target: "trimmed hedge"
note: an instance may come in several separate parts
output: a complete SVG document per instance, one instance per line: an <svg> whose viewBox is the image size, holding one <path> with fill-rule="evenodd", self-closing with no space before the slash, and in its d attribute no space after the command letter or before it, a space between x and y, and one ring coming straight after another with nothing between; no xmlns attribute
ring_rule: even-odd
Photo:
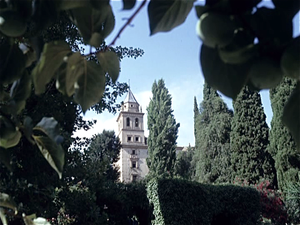
<svg viewBox="0 0 300 225"><path fill-rule="evenodd" d="M256 189L249 187L243 187L232 185L209 185L177 179L154 179L149 181L147 187L147 195L154 208L154 213L155 218L152 222L152 225L181 225L185 224L192 225L217 225L221 224L232 225L257 225L260 218L260 195Z"/></svg>

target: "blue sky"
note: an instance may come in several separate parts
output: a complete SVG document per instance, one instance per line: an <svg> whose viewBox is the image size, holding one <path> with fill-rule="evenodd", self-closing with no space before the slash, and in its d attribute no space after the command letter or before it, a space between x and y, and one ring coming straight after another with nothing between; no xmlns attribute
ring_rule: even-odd
<svg viewBox="0 0 300 225"><path fill-rule="evenodd" d="M193 109L194 99L196 95L199 104L201 101L204 81L199 61L200 47L202 43L196 34L195 27L198 19L194 8L190 13L184 24L167 33L158 33L152 36L150 34L147 12L147 7L144 7L132 22L132 26L127 27L116 42L116 46L132 47L143 49L145 53L142 57L135 59L126 58L121 61L121 72L118 81L127 83L130 79L130 87L137 100L142 107L145 114L145 133L148 137L147 122L146 118L147 116L146 109L151 97L151 88L154 81L163 78L168 89L172 97L172 106L176 121L180 123L179 136L176 143L180 146L194 145ZM100 132L104 129L117 131L116 115L105 112L99 115L87 111L85 118L90 119L92 118L98 121L94 128L88 131L79 131L76 135L89 137ZM129 11L122 11L122 1L111 1L116 21L116 25L114 31L106 40L108 44L116 35L122 25L126 22L123 18L129 18L137 7L142 3L138 0L134 9ZM268 91L262 91L261 93L268 124L270 124L272 116L272 112L269 99ZM299 12L297 16L294 20L294 36L299 35ZM232 108L231 99L224 97L225 102ZM271 1L264 1L262 4L272 8ZM196 4L204 5L204 1L197 1ZM125 95L117 100L120 102L125 98Z"/></svg>

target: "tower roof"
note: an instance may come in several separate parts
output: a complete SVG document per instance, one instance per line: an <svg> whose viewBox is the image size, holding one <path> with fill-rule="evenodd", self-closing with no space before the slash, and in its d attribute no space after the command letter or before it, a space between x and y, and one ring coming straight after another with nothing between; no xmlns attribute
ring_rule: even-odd
<svg viewBox="0 0 300 225"><path fill-rule="evenodd" d="M130 102L131 103L137 103L138 105L138 103L130 89L129 89L126 97L124 101L124 103Z"/></svg>

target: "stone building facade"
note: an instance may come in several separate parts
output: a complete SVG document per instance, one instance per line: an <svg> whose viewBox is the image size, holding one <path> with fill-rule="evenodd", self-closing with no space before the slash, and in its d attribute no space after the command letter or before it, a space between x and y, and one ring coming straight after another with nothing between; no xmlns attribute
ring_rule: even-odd
<svg viewBox="0 0 300 225"><path fill-rule="evenodd" d="M147 138L144 134L144 114L141 107L134 96L130 89L129 90L117 118L118 128L118 132L117 134L120 140L122 147L120 151L120 158L117 164L120 170L120 181L126 183L137 181L142 179L148 174L149 170L146 161L148 155ZM180 147L177 147L176 152L180 151L184 148Z"/></svg>

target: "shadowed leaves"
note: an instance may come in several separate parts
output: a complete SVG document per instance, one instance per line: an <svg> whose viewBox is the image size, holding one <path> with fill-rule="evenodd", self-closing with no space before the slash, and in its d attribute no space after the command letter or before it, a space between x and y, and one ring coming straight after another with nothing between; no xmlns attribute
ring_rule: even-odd
<svg viewBox="0 0 300 225"><path fill-rule="evenodd" d="M300 84L299 81L295 89L285 106L282 119L284 124L287 126L293 137L297 145L298 151L300 151L300 104L299 106L300 98Z"/></svg>
<svg viewBox="0 0 300 225"><path fill-rule="evenodd" d="M32 72L32 75L35 88L35 93L38 94L42 94L45 90L45 86L54 76L56 71L60 66L63 62L64 57L68 56L66 55L72 52L68 44L64 41L54 41L46 44L44 46L42 54L38 64L36 66Z"/></svg>
<svg viewBox="0 0 300 225"><path fill-rule="evenodd" d="M157 0L151 0L148 6L148 13L150 24L150 35L160 32L167 32L180 25L184 22L187 16L191 10L193 6L194 0L167 0L163 1Z"/></svg>
<svg viewBox="0 0 300 225"><path fill-rule="evenodd" d="M115 22L114 16L110 4L101 4L101 8L97 9L91 7L77 8L72 10L71 13L72 14L71 18L78 28L80 33L83 38L85 43L91 45L95 47L100 47L106 37L111 33L114 28Z"/></svg>
<svg viewBox="0 0 300 225"><path fill-rule="evenodd" d="M226 64L221 60L217 49L210 48L204 45L202 45L200 57L201 65L204 76L207 83L212 87L220 91L227 96L235 99L244 85L246 84L248 77L247 73L250 65L246 63L242 64L234 65Z"/></svg>
<svg viewBox="0 0 300 225"><path fill-rule="evenodd" d="M112 79L113 83L114 81L115 83L118 78L120 70L120 64L118 56L114 52L110 51L104 51L106 52L101 52L97 54L97 57L104 71L108 73Z"/></svg>
<svg viewBox="0 0 300 225"><path fill-rule="evenodd" d="M62 172L64 164L65 154L65 153L60 144L61 142L62 144L63 139L59 134L59 130L57 121L53 118L44 117L36 126L33 130L37 133L40 133L37 135L33 135L34 140L41 152L44 157L55 171L57 172L60 178L62 178Z"/></svg>

